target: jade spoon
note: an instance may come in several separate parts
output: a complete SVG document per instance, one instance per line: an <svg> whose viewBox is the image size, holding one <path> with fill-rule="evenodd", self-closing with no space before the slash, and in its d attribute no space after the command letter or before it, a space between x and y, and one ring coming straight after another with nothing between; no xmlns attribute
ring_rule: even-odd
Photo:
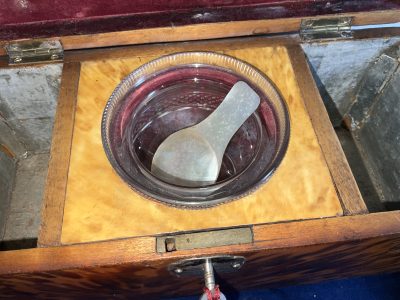
<svg viewBox="0 0 400 300"><path fill-rule="evenodd" d="M152 161L151 172L160 179L171 184L189 187L199 187L215 183L219 174L223 156L228 143L236 132L252 113L256 110L260 103L260 99L258 95L249 85L242 81L238 81L231 89L219 106L205 119L196 125L177 131L166 138L157 149Z"/></svg>

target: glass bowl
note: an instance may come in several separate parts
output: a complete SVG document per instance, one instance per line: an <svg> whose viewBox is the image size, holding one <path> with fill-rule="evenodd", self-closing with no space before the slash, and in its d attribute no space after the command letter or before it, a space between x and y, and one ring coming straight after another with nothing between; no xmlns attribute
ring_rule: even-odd
<svg viewBox="0 0 400 300"><path fill-rule="evenodd" d="M168 55L149 62L134 71L124 79L114 91L106 105L102 120L102 142L109 161L115 170L130 187L144 196L170 205L188 208L203 208L212 206L242 197L250 193L267 181L278 167L287 149L289 138L289 116L286 106L279 93L266 76L249 64L229 56L210 52L185 52ZM219 176L215 184L199 187L186 187L169 184L150 173L152 158L159 145L171 134L181 129L197 124L208 116L221 102L234 84L241 80L250 85L258 94L261 100L259 108L252 114L231 139L225 152Z"/></svg>

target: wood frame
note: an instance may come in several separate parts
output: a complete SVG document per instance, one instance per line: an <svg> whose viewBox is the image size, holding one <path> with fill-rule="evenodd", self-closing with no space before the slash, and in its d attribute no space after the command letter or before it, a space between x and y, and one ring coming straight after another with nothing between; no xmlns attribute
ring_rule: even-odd
<svg viewBox="0 0 400 300"><path fill-rule="evenodd" d="M247 261L243 268L236 273L224 275L220 282L222 290L231 288L240 289L261 286L273 287L277 285L301 283L309 283L348 276L373 274L379 272L391 272L400 270L400 212L392 212L264 225L253 226L254 242L250 244L181 251L159 254L155 253L155 237L144 237L95 243L4 252L0 252L0 290L3 296L14 296L20 292L45 298L65 296L67 290L70 297L84 297L98 295L102 298L107 298L113 295L125 297L129 295L138 297L145 296L150 299L158 299L160 295L169 296L186 295L200 293L202 287L200 278L185 278L179 279L167 272L168 264L184 258L214 255L243 255Z"/></svg>
<svg viewBox="0 0 400 300"><path fill-rule="evenodd" d="M160 254L155 252L155 237L151 236L67 246L59 246L59 238L63 203L61 195L65 192L62 185L48 186L43 214L45 220L39 242L44 248L0 252L0 290L4 296L15 295L20 292L47 297L64 295L67 288L70 297L82 297L100 293L105 298L115 294L115 290L137 296L142 295L157 299L158 295L172 296L201 292L201 279L176 279L165 270L169 263L188 257L225 254L246 256L247 262L241 271L223 277L222 287L246 288L263 285L272 286L283 284L305 283L347 276L396 271L400 270L400 211L368 214L338 141L331 127L327 126L327 114L297 39L290 38L267 39L267 43L279 43L288 47L296 66L295 70L300 87L319 140L338 190L345 212L351 216L252 226L254 242L249 244L180 251ZM148 45L118 49L89 51L67 53L64 66L63 79L54 131L62 134L53 138L48 180L63 178L69 158L70 141L72 136L74 102L79 74L79 61L99 57L109 57L118 53L124 57L158 45ZM207 42L211 50L220 49L230 40ZM195 50L198 44L174 44L167 47L182 47L186 50ZM246 41L256 44L266 42L262 37ZM63 151L59 148L62 142L67 142L67 146ZM83 287L77 281L92 283Z"/></svg>
<svg viewBox="0 0 400 300"><path fill-rule="evenodd" d="M64 207L64 203L70 158L72 137L77 95L80 70L80 63L75 62L64 64L56 114L53 129L53 134L49 165L44 195L44 199L42 209L42 219L45 220L41 225L38 241L39 246L43 245L52 246L59 245L61 233Z"/></svg>
<svg viewBox="0 0 400 300"><path fill-rule="evenodd" d="M68 36L59 37L66 50L88 48L104 47L118 45L125 45L149 43L199 40L256 35L286 32L294 32L299 31L302 18L286 18L282 19L256 20L202 24L173 27L153 28L137 30L97 34ZM372 14L366 13L344 14L321 16L321 18L352 16L354 17L353 22L354 25L372 24L380 24L383 18L387 23L398 22L399 10L377 11Z"/></svg>
<svg viewBox="0 0 400 300"><path fill-rule="evenodd" d="M188 25L139 29L114 32L91 34L57 36L45 37L49 39L56 39L60 40L65 50L69 50L116 46L168 42L189 41L246 36L259 35L275 33L298 32L300 28L300 24L303 17L286 18L257 20L249 20L230 22L223 22ZM353 13L348 13L318 16L318 18L327 18L344 17L349 16L353 17L353 25L360 25L398 22L400 11L399 9L376 11L372 13L365 12ZM6 54L3 46L9 43L21 41L26 39L8 41L0 41L0 56Z"/></svg>
<svg viewBox="0 0 400 300"><path fill-rule="evenodd" d="M55 121L49 166L42 213L42 223L38 243L39 247L54 246L62 244L60 240L62 227L65 193L71 149L76 99L79 79L80 62L66 62L64 66L62 81ZM303 51L294 41L289 38L284 40L268 41L274 45L282 43L290 45L289 53L297 80L307 109L334 183L338 192L342 207L345 215L360 214L366 213L367 209L335 133L330 124L328 115L316 87L313 83L312 76L307 64ZM249 47L249 45L266 46L262 38L251 39L246 43L240 43L227 40L223 42L207 43L208 48L213 50L220 49ZM205 45L201 42L188 44L164 45L165 52L193 50ZM116 57L141 53L148 55L153 48L160 49L153 46L142 46L139 53L134 46L127 52L106 53L112 57ZM104 58L104 53L100 52L96 55L91 55L88 59L95 59Z"/></svg>

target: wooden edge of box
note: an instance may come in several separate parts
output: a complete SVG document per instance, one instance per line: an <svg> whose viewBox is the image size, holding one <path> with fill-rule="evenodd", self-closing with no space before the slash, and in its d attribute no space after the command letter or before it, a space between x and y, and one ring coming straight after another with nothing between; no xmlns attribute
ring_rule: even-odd
<svg viewBox="0 0 400 300"><path fill-rule="evenodd" d="M144 53L148 55L155 51L159 50L159 45L135 45L117 49L105 49L79 50L74 51L66 55L63 68L57 107L52 134L52 140L48 170L43 198L41 218L41 224L37 243L38 247L48 247L61 245L61 236L67 184L71 151L79 82L81 63L87 60L99 60L109 58L116 58L127 57ZM235 44L239 48L251 45L257 45L261 46L283 44L283 45L296 43L298 39L288 38L286 37L281 39L271 38L266 42L264 38L256 38L244 38L248 43L240 43L236 40L228 39L213 41L208 42L209 50L221 50L227 47L233 47ZM205 41L197 41L193 43L182 43L184 42L162 45L167 52L175 51L189 51L199 49L204 49L204 45Z"/></svg>
<svg viewBox="0 0 400 300"><path fill-rule="evenodd" d="M42 212L42 222L38 240L38 246L42 247L60 245L68 170L72 141L73 127L79 80L80 63L73 60L64 64L57 111L53 131L53 138ZM345 214L358 214L367 212L366 208L336 136L330 124L329 118L314 82L306 61L304 54L299 45L295 44L296 39L284 39L277 42L283 42L288 49L298 81L299 86L319 141L336 187L338 191ZM112 54L127 55L146 49L150 49L155 45L135 46L141 48L130 47L119 53L112 50ZM220 49L230 45L230 40L210 42L210 50ZM86 58L99 59L109 55L108 51L93 54ZM184 50L191 50L201 46L205 42L197 42L197 45L184 44ZM248 42L255 45L265 46L265 42L261 37ZM166 50L178 49L182 50L182 42L177 45L166 45ZM85 56L76 55L75 59L79 58L85 61ZM271 39L268 43L275 43Z"/></svg>
<svg viewBox="0 0 400 300"><path fill-rule="evenodd" d="M207 51L223 51L227 49L232 50L253 47L282 46L297 45L301 43L299 36L294 34L286 34L288 35L268 36L254 36L226 38L209 40L203 40L191 41L190 43L179 41L181 42L158 43L138 45L132 45L116 47L74 50L66 51L64 58L64 62L72 62L76 61L81 62L98 60L117 59L128 58L134 56L149 56L160 55L160 47L167 55L176 52L199 51L204 51L205 47L207 47Z"/></svg>
<svg viewBox="0 0 400 300"><path fill-rule="evenodd" d="M368 210L359 190L356 182L339 141L330 121L329 117L313 78L304 53L300 46L293 45L287 48L301 93L320 145L342 204L343 211L345 215L365 214Z"/></svg>
<svg viewBox="0 0 400 300"><path fill-rule="evenodd" d="M389 240L395 236L400 237L400 211L388 212L331 218L309 220L281 223L259 225L253 226L254 243L189 250L176 251L167 253L156 253L155 249L156 238L152 236L122 239L81 244L0 252L0 275L11 274L41 272L56 270L102 266L108 266L126 264L139 265L145 262L147 266L159 268L160 261L169 262L192 257L198 257L210 255L218 255L248 253L260 253L267 250L292 248L294 254L299 247L309 247L315 245L346 243L350 244L356 241L361 244L375 238L385 238ZM383 259L388 249L382 248ZM354 257L359 257L359 253L354 253Z"/></svg>
<svg viewBox="0 0 400 300"><path fill-rule="evenodd" d="M64 62L102 60L116 58L124 58L132 56L139 56L145 53L148 55L158 54L161 47L167 49L170 53L174 52L191 51L204 51L205 44L210 51L224 50L227 46L230 49L238 49L250 47L283 46L299 45L301 41L299 34L294 32L275 35L224 37L219 39L203 40L194 40L189 43L182 41L177 41L166 43L159 42L155 43L135 45L122 45L117 47L113 47L84 49L72 49L64 53ZM354 40L374 38L384 38L400 36L400 27L385 27L383 28L367 28L354 31L353 36ZM14 67L12 66L7 66L7 62L0 60L0 67Z"/></svg>
<svg viewBox="0 0 400 300"><path fill-rule="evenodd" d="M61 41L65 50L93 48L128 45L166 42L187 41L213 39L244 36L250 36L275 33L298 32L300 27L301 20L315 17L297 17L291 18L237 21L187 25L151 28L93 34L48 37L45 39L57 39ZM344 17L349 16L353 17L353 25L365 25L387 23L397 23L400 10L396 9L391 10L386 10L369 12L347 13L317 16L320 18L327 18ZM0 41L0 56L6 54L4 46L12 42L22 41L27 39L7 41Z"/></svg>
<svg viewBox="0 0 400 300"><path fill-rule="evenodd" d="M51 246L55 246L60 244L67 181L69 166L76 103L80 71L80 63L76 62L65 63L63 67L61 82L55 119L53 129L53 133L48 171L44 193L42 208L41 225L38 240L38 247Z"/></svg>

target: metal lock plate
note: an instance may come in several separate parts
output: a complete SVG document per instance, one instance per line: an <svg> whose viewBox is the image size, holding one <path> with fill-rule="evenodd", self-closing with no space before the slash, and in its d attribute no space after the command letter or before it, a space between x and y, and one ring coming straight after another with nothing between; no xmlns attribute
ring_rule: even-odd
<svg viewBox="0 0 400 300"><path fill-rule="evenodd" d="M231 256L228 255L224 256L213 256L194 258L186 259L170 264L168 267L169 272L179 277L188 276L203 276L204 272L204 264L208 258L211 261L213 268L217 274L230 273L239 270L245 262L245 258L241 256Z"/></svg>
<svg viewBox="0 0 400 300"><path fill-rule="evenodd" d="M156 238L156 247L158 253L170 252L182 250L188 250L205 248L223 246L253 243L253 233L251 227L240 227L242 228L237 228L196 232L176 234L174 235L160 236Z"/></svg>

